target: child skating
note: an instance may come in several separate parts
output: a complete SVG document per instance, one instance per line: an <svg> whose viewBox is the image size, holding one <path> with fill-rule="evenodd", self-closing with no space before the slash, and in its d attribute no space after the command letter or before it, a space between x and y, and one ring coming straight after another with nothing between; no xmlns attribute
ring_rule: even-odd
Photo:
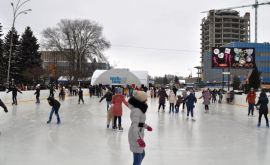
<svg viewBox="0 0 270 165"><path fill-rule="evenodd" d="M205 113L209 113L209 106L208 106L210 102L211 96L211 95L208 90L209 89L205 89L204 92L200 98L200 99L203 98L204 100L205 109Z"/></svg>
<svg viewBox="0 0 270 165"><path fill-rule="evenodd" d="M83 94L83 92L80 87L78 94L79 94L79 97L78 104L80 104L80 101L81 99L84 105Z"/></svg>
<svg viewBox="0 0 270 165"><path fill-rule="evenodd" d="M175 107L176 113L179 113L180 106L182 102L182 97L179 95L177 100L176 103Z"/></svg>
<svg viewBox="0 0 270 165"><path fill-rule="evenodd" d="M267 106L269 102L268 98L267 97L265 92L261 92L258 102L256 105L256 108L259 104L260 105L259 112L259 118L258 125L256 126L260 127L261 125L261 119L262 115L264 115L266 122L266 126L269 127L269 123L267 115L268 115L268 106Z"/></svg>
<svg viewBox="0 0 270 165"><path fill-rule="evenodd" d="M50 106L52 106L52 107L49 119L47 122L48 125L50 123L52 119L53 114L54 112L56 117L57 115L57 124L60 124L61 122L59 115L59 110L61 105L58 101L51 97L47 98L47 100Z"/></svg>
<svg viewBox="0 0 270 165"><path fill-rule="evenodd" d="M191 94L187 96L183 101L184 102L188 100L187 105L187 121L189 118L189 112L191 113L192 121L196 121L194 118L193 113L194 103L198 102L197 101L196 96L195 98L194 94L192 90L190 93Z"/></svg>

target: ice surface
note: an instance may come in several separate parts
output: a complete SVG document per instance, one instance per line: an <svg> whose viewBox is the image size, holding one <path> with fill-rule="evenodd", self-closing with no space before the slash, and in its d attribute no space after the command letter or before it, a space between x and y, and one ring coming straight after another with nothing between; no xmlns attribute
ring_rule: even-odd
<svg viewBox="0 0 270 165"><path fill-rule="evenodd" d="M84 165L88 164L95 165L127 165L132 164L133 155L129 149L128 138L128 130L130 123L129 114L130 110L124 106L122 122L124 132L115 131L106 128L106 101L99 103L97 98L84 97L85 104L77 105L78 97L73 97L61 102L60 116L62 121L61 125L56 125L56 117L54 116L51 124L46 124L50 111L50 107L45 100L41 100L41 104L37 106L34 102L20 103L17 106L7 105L10 113L6 114L1 109L0 116L0 160L0 165L73 165L77 164ZM145 139L146 145L146 156L142 164L145 165L176 165L180 164L189 165L264 165L270 161L269 152L269 129L265 127L265 119L262 118L262 127L257 129L258 113L256 110L254 117L247 117L247 108L239 106L223 104L209 104L210 114L205 114L202 100L199 100L195 108L195 115L196 123L186 119L186 113L172 114L168 113L169 104L167 104L165 113L161 112L157 113L158 99L149 99L149 108L147 114L147 123L153 128L153 132L146 131Z"/></svg>

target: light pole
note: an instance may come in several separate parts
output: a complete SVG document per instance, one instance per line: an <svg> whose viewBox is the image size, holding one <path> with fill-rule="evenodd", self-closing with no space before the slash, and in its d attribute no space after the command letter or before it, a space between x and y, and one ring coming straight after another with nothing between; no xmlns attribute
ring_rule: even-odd
<svg viewBox="0 0 270 165"><path fill-rule="evenodd" d="M10 68L11 56L12 52L13 40L14 26L16 18L21 14L27 14L27 11L32 11L31 9L25 10L20 12L18 11L22 5L31 0L27 0L20 4L20 0L19 0L15 8L14 7L12 2L11 5L13 9L13 22L11 31L12 33L11 37L10 50L9 58L8 71L7 80L7 84L9 84L9 80ZM17 13L18 12L20 13Z"/></svg>

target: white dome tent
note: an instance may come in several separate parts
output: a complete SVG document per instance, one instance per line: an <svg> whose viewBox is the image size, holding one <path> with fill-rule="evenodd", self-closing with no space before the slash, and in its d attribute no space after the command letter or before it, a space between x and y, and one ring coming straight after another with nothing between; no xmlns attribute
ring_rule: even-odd
<svg viewBox="0 0 270 165"><path fill-rule="evenodd" d="M146 71L134 71L134 73L131 71L126 70L128 69L112 69L110 70L96 70L92 76L91 85L99 85L99 84L112 86L115 85L119 85L124 86L132 84L135 84L138 88L143 84L147 86L148 86L148 72Z"/></svg>

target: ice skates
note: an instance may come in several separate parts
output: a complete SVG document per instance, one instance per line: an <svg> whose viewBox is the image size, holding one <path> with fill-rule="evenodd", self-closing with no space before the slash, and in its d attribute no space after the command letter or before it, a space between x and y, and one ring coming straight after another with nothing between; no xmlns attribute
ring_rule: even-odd
<svg viewBox="0 0 270 165"><path fill-rule="evenodd" d="M260 127L261 123L259 121L257 126Z"/></svg>
<svg viewBox="0 0 270 165"><path fill-rule="evenodd" d="M51 123L51 119L50 118L47 122L47 124Z"/></svg>
<svg viewBox="0 0 270 165"><path fill-rule="evenodd" d="M119 125L119 131L123 131L123 127L122 129L121 125Z"/></svg>
<svg viewBox="0 0 270 165"><path fill-rule="evenodd" d="M266 123L266 126L269 127L269 123Z"/></svg>
<svg viewBox="0 0 270 165"><path fill-rule="evenodd" d="M197 121L193 118L192 116L192 121Z"/></svg>
<svg viewBox="0 0 270 165"><path fill-rule="evenodd" d="M57 124L61 124L61 120L59 119L57 122Z"/></svg>

